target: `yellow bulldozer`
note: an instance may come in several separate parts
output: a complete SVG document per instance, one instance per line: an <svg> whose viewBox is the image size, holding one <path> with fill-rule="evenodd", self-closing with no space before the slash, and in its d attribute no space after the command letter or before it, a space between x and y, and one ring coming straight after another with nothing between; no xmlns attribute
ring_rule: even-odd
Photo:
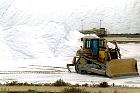
<svg viewBox="0 0 140 93"><path fill-rule="evenodd" d="M117 45L117 43L114 39L113 43L115 47L113 48L109 48L107 42L107 40L103 38L97 38L90 36L86 36L82 38L81 39L82 43L83 41L83 46L80 47L82 48L78 50L75 57L73 59L72 64L67 64L67 68L71 73L70 66L74 66L77 73L83 74L87 74L94 73L100 75L111 77L124 76L129 75L127 76L134 75L139 75L137 67L137 60L133 59L135 58L123 59L121 57L120 50Z"/></svg>

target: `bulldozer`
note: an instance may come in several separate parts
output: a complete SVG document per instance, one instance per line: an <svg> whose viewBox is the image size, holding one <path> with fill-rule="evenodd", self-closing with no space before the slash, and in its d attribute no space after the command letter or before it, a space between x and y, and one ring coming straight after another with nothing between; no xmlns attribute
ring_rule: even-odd
<svg viewBox="0 0 140 93"><path fill-rule="evenodd" d="M78 50L75 57L73 59L72 64L67 64L67 68L69 72L71 72L70 67L73 66L74 66L76 74L77 73L84 74L88 74L92 73L100 75L105 76L112 78L112 77L127 76L134 76L139 75L137 65L137 60L133 59L135 58L122 59L121 57L120 50L117 44L117 41L115 40L112 42L114 46L114 48L109 48L107 40L103 38L96 38L92 36L84 36L86 37L82 37L81 40L83 44L81 47L82 48Z"/></svg>

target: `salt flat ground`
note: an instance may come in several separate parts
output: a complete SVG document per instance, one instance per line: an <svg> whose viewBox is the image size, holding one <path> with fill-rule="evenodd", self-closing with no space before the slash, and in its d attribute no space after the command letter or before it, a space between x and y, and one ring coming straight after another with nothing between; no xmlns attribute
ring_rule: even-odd
<svg viewBox="0 0 140 93"><path fill-rule="evenodd" d="M50 83L54 82L59 79L63 79L65 81L73 84L77 83L81 84L86 83L90 84L99 83L105 81L111 84L116 83L114 84L119 85L136 86L140 87L140 77L138 76L129 76L112 78L108 78L103 76L95 75L83 75L75 73L71 73L67 71L66 65L67 63L71 63L72 57L49 57L51 58L41 59L31 59L13 60L6 60L5 62L1 62L0 69L0 83L4 83L14 81L22 82L35 83ZM119 44L120 50L121 48L122 57L125 58L135 58L138 62L138 69L140 74L140 44L129 43L127 44Z"/></svg>

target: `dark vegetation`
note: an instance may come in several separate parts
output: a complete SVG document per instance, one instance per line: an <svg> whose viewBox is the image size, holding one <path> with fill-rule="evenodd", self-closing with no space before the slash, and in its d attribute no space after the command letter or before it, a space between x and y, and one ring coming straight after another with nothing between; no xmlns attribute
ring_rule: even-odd
<svg viewBox="0 0 140 93"><path fill-rule="evenodd" d="M99 87L109 87L108 83L106 82L101 82L99 85Z"/></svg>
<svg viewBox="0 0 140 93"><path fill-rule="evenodd" d="M73 85L64 81L61 79L58 80L53 83L48 83L40 84L26 83L28 82L22 83L17 82L19 81L6 82L6 84L0 84L0 85L9 86L64 86L77 87L111 87L110 84L109 86L107 82L102 82L98 84L86 84L88 83L82 84L83 85L77 84Z"/></svg>
<svg viewBox="0 0 140 93"><path fill-rule="evenodd" d="M24 82L26 83L20 83L16 81L8 82L5 84L0 84L1 86L5 85L3 86L53 86L60 87L62 86L67 87L62 90L60 91L62 92L50 92L48 91L44 92L40 92L36 90L20 91L15 92L17 91L12 92L14 91L2 90L1 88L0 93L91 93L91 92L84 90L88 87L95 88L101 88L116 87L125 87L126 89L126 86L115 86L114 82L112 85L110 85L106 82L102 82L98 84L88 84L86 83L81 85L79 84L72 85L72 84L65 82L61 79L58 80L53 83L37 84L30 83ZM119 92L117 91L119 90L115 90L110 93L124 93L119 91ZM103 91L99 90L97 91L93 92L95 93L104 93ZM127 93L126 91L125 93Z"/></svg>
<svg viewBox="0 0 140 93"><path fill-rule="evenodd" d="M28 82L21 83L17 81L7 82L4 84L0 84L0 86L59 86L57 87L61 86L76 87L100 87L104 88L109 87L125 87L125 88L129 86L121 85L115 85L114 83L111 85L110 85L106 82L102 82L98 84L86 84L88 83L82 84L75 84L73 85L64 81L61 79L60 79L58 80L53 83L42 83L44 84L40 83L42 84L27 83Z"/></svg>

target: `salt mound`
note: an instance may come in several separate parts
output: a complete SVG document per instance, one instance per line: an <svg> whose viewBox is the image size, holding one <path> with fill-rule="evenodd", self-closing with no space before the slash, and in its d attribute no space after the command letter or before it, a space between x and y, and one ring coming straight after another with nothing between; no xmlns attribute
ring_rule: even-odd
<svg viewBox="0 0 140 93"><path fill-rule="evenodd" d="M2 50L6 50L5 53L8 56L3 57L1 56L1 58L9 58L8 54L9 55L12 56L13 59L38 59L51 57L74 56L75 52L79 47L80 45L79 41L80 39L83 35L76 30L74 31L66 31L63 25L57 24L52 22L46 25L33 26L21 25L11 27L2 29L0 37L0 40L4 40L3 41L5 45L1 44L0 51L0 53L3 54ZM4 48L6 49L3 49L3 46L8 46Z"/></svg>

